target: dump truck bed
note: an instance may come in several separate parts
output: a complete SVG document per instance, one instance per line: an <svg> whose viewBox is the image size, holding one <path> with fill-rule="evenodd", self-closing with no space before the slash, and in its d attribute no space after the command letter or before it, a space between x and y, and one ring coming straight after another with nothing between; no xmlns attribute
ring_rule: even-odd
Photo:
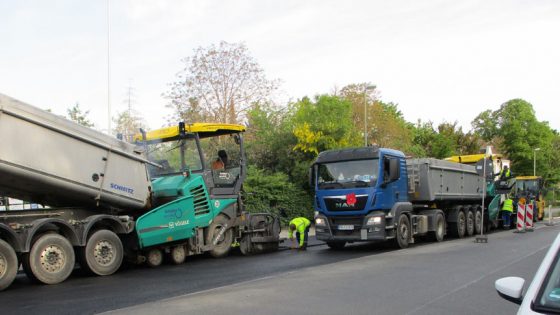
<svg viewBox="0 0 560 315"><path fill-rule="evenodd" d="M482 177L477 174L475 166L468 165L430 158L424 158L422 159L411 159L407 160L407 170L409 178L409 196L411 201L416 202L427 202L439 200L482 200L483 182Z"/></svg>
<svg viewBox="0 0 560 315"><path fill-rule="evenodd" d="M37 108L7 96L0 94L0 195L12 197L52 206L112 207L127 210L136 210L148 207L150 192L150 180L147 172L145 157L132 145Z"/></svg>

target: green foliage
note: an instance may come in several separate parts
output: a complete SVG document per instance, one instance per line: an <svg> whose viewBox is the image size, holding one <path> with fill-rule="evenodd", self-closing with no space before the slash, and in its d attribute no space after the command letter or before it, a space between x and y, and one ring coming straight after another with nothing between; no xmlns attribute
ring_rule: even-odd
<svg viewBox="0 0 560 315"><path fill-rule="evenodd" d="M255 105L248 113L248 122L247 131L245 135L246 148L249 164L254 165L261 169L265 169L271 172L282 171L286 171L291 163L290 158L293 156L292 149L296 144L297 140L293 134L289 120L290 114L285 110L277 109L269 105Z"/></svg>
<svg viewBox="0 0 560 315"><path fill-rule="evenodd" d="M246 209L250 212L269 212L279 215L280 209L284 209L288 217L281 219L285 225L292 218L302 216L313 219L313 212L312 197L299 187L290 181L287 175L281 172L271 173L253 166L248 167L248 175L243 187L244 187L243 196Z"/></svg>
<svg viewBox="0 0 560 315"><path fill-rule="evenodd" d="M315 103L306 97L294 104L295 110L293 118L293 132L298 141L293 150L299 150L305 153L311 153L314 157L320 152L326 150L347 147L356 143L355 139L356 131L352 119L352 104L348 101L338 96L320 95L315 98Z"/></svg>
<svg viewBox="0 0 560 315"><path fill-rule="evenodd" d="M521 99L513 99L501 105L497 111L486 111L477 116L473 122L474 129L482 138L499 144L499 151L503 152L512 162L512 171L517 175L532 175L534 159L536 158L537 174L543 176L545 182L554 183L560 180L560 171L558 147L559 142L557 133L549 127L547 122L541 122L537 120L534 110L531 104Z"/></svg>
<svg viewBox="0 0 560 315"><path fill-rule="evenodd" d="M79 103L77 103L71 108L67 109L67 114L69 119L83 126L88 127L92 127L95 125L86 117L89 113L89 111L82 112L82 111L79 106Z"/></svg>

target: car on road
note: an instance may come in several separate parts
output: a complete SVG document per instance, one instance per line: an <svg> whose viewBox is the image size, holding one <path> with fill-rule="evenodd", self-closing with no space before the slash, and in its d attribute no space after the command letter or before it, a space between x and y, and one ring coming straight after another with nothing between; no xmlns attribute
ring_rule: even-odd
<svg viewBox="0 0 560 315"><path fill-rule="evenodd" d="M525 279L518 277L507 277L499 279L495 282L495 287L501 297L521 305L517 314L560 314L560 233L549 249L534 277L525 294L523 296L523 291L525 283Z"/></svg>

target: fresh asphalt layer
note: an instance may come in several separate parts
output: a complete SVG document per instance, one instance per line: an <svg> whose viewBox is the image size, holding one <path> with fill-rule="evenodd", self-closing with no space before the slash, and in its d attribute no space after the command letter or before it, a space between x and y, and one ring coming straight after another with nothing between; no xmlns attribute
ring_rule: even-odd
<svg viewBox="0 0 560 315"><path fill-rule="evenodd" d="M284 314L290 312L314 314L512 314L517 306L500 298L493 289L493 281L503 276L518 275L531 279L546 251L560 227L545 227L539 224L537 231L520 235L501 231L490 234L488 244L475 244L473 238L457 240L453 239L438 243L419 242L407 250L397 250L389 244L351 245L341 251L330 250L312 237L311 246L306 252L287 250L247 257L235 253L227 258L215 259L205 256L190 257L186 263L178 266L166 265L153 269L145 267L128 267L109 277L90 277L82 275L78 268L66 282L51 286L34 284L21 273L10 288L0 293L0 314L93 314L112 311L116 314L248 314Z"/></svg>
<svg viewBox="0 0 560 315"><path fill-rule="evenodd" d="M320 265L310 266L230 285L113 311L108 314L244 314L473 314L511 314L516 312L517 305L500 298L494 288L494 281L502 277L516 275L531 280L548 248L560 230L558 226L549 227L539 224L537 230L531 233L515 234L510 231L490 233L488 243L475 243L473 238L447 241L439 244L418 244L406 250L382 250L360 246L354 246L340 252L336 252L323 248L314 248L305 254L287 253L293 256L284 258L290 260L300 255L320 257L350 253L367 248L372 254Z"/></svg>
<svg viewBox="0 0 560 315"><path fill-rule="evenodd" d="M229 257L217 259L204 255L188 257L186 263L179 265L163 265L157 268L151 268L143 266L130 266L108 277L84 276L80 269L76 269L70 278L58 285L44 285L33 283L20 271L15 281L7 290L0 292L0 314L23 314L27 315L38 314L93 314L159 300L283 273L312 266L316 266L373 254L379 254L393 249L386 245L378 247L372 251L368 248L358 248L348 251L336 253L329 252L324 244L311 237L310 241L311 247L307 252L289 251L289 241L277 252L248 256L244 256L234 251Z"/></svg>

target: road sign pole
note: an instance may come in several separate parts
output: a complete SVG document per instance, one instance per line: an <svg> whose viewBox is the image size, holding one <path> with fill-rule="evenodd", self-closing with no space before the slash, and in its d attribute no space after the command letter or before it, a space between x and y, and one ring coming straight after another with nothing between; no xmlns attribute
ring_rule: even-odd
<svg viewBox="0 0 560 315"><path fill-rule="evenodd" d="M548 217L549 215L548 221L545 225L549 226L553 226L554 224L552 218L552 205L549 205L549 213Z"/></svg>
<svg viewBox="0 0 560 315"><path fill-rule="evenodd" d="M487 243L488 239L486 235L484 235L484 229L485 223L484 219L485 215L485 205L486 183L486 155L484 156L483 165L483 174L482 178L483 186L482 195L481 214L481 231L480 236L476 236L476 242L479 243Z"/></svg>

